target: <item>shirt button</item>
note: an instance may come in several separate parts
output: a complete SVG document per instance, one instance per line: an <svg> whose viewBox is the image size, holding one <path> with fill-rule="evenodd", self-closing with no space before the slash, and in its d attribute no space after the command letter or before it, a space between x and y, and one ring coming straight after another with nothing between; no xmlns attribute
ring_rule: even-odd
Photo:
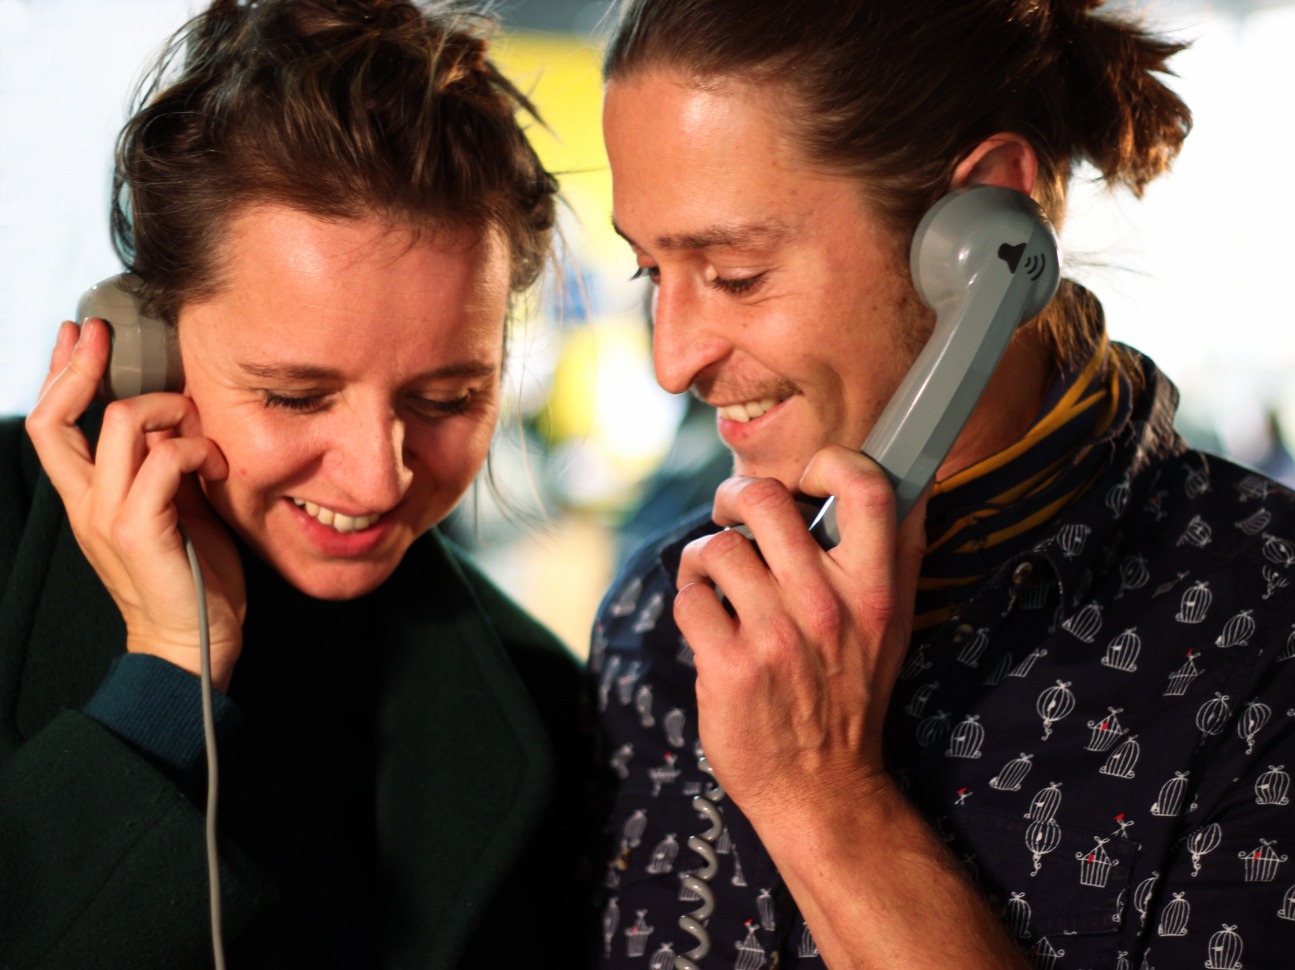
<svg viewBox="0 0 1295 970"><path fill-rule="evenodd" d="M963 623L956 628L953 642L960 642L964 640L975 633L975 628L969 624Z"/></svg>
<svg viewBox="0 0 1295 970"><path fill-rule="evenodd" d="M1019 564L1014 571L1012 577L1012 583L1018 586L1026 582L1033 572L1033 565L1028 561L1024 561Z"/></svg>

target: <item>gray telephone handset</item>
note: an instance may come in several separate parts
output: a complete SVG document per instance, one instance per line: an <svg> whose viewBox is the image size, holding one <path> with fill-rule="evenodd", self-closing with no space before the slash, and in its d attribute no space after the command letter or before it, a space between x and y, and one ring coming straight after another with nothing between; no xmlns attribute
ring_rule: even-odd
<svg viewBox="0 0 1295 970"><path fill-rule="evenodd" d="M114 400L159 391L180 391L183 386L183 376L175 328L156 318L147 316L140 311L134 289L135 277L124 274L105 279L91 287L82 295L77 307L76 322L81 325L91 318L103 319L109 326L113 341L109 361L100 388L100 398Z"/></svg>
<svg viewBox="0 0 1295 970"><path fill-rule="evenodd" d="M917 293L938 315L932 335L860 449L884 468L896 492L898 520L902 521L933 478L978 401L1018 326L1039 314L1055 294L1060 279L1059 250L1055 235L1040 207L1026 194L995 186L977 186L953 191L935 204L920 221L910 248L910 268ZM824 549L840 543L834 498L828 498L809 527Z"/></svg>

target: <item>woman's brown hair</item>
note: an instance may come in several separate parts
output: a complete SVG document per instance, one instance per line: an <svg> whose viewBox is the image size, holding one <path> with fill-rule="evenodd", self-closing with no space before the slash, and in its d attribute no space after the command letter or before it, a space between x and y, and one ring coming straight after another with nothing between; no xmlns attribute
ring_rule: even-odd
<svg viewBox="0 0 1295 970"><path fill-rule="evenodd" d="M794 4L784 0L626 0L603 64L609 82L652 67L675 71L701 86L729 79L775 85L789 135L810 163L857 177L874 213L907 239L926 210L948 191L956 164L988 136L1013 131L1030 141L1040 162L1035 197L1056 224L1063 218L1067 183L1076 162L1089 161L1108 183L1140 192L1175 159L1192 122L1188 108L1159 76L1182 45L1155 37L1133 22L1094 12L1103 0L830 0ZM1090 299L1074 284L1066 284L1038 323L1057 358L1070 361L1091 343L1099 323Z"/></svg>
<svg viewBox="0 0 1295 970"><path fill-rule="evenodd" d="M557 186L526 139L518 114L536 116L533 106L487 59L489 21L456 2L424 4L399 0L218 0L173 37L139 91L136 110L119 137L114 175L112 221L114 243L124 264L139 277L144 309L175 324L180 306L219 287L218 249L230 219L251 203L277 203L325 218L374 217L418 232L443 230L498 231L510 247L512 291L519 294L536 280L549 254Z"/></svg>

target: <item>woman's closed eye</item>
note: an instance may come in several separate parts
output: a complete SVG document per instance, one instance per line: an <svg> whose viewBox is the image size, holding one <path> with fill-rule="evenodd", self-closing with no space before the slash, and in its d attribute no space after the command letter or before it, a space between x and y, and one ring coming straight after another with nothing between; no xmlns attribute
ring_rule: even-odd
<svg viewBox="0 0 1295 970"><path fill-rule="evenodd" d="M470 410L477 396L469 388L452 397L431 397L420 395L410 398L409 405L412 410L424 416L433 418L458 416L466 413Z"/></svg>
<svg viewBox="0 0 1295 970"><path fill-rule="evenodd" d="M276 392L268 390L262 390L263 403L267 408L306 413L322 409L326 404L330 395L324 392L289 393Z"/></svg>

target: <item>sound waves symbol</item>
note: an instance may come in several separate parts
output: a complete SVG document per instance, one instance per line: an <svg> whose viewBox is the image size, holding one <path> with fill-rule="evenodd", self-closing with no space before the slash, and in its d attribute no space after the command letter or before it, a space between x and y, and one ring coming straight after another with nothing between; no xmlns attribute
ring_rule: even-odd
<svg viewBox="0 0 1295 970"><path fill-rule="evenodd" d="M1011 273L1015 274L1026 246L1025 242L1014 246L1003 242L999 248L997 255L1006 262ZM1046 255L1035 253L1025 259L1024 268L1027 275L1032 282L1036 282L1043 274L1047 265Z"/></svg>

